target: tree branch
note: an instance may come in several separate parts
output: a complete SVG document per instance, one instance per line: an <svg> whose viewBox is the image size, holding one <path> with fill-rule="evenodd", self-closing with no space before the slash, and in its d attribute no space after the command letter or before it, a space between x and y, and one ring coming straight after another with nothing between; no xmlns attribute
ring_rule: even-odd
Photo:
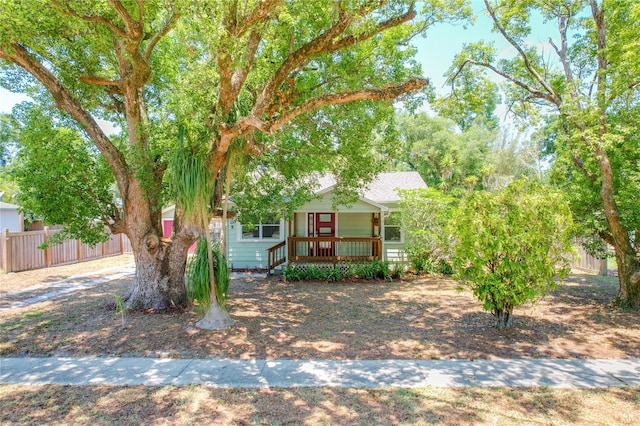
<svg viewBox="0 0 640 426"><path fill-rule="evenodd" d="M246 65L240 69L236 70L231 81L233 90L237 93L243 85L253 64L261 38L260 33L255 29L250 35L247 44L247 51L245 57Z"/></svg>
<svg viewBox="0 0 640 426"><path fill-rule="evenodd" d="M301 105L294 108L284 113L279 117L269 123L265 124L253 117L251 122L246 124L251 125L268 134L272 134L284 125L302 114L327 106L347 103L360 100L389 100L394 99L403 94L408 92L417 90L428 85L429 81L425 79L416 78L398 85L394 85L376 89L365 89L348 92L324 95L314 98L308 100Z"/></svg>
<svg viewBox="0 0 640 426"><path fill-rule="evenodd" d="M151 39L147 45L144 51L143 56L145 60L149 60L154 48L161 39L173 29L181 14L173 13L163 23L160 29Z"/></svg>
<svg viewBox="0 0 640 426"><path fill-rule="evenodd" d="M343 33L352 21L352 17L348 16L345 12L341 10L337 22L331 27L313 39L302 46L294 52L290 53L278 69L263 87L252 111L252 115L257 116L262 116L271 101L269 97L285 80L291 71L312 57L327 50L331 44L333 39Z"/></svg>
<svg viewBox="0 0 640 426"><path fill-rule="evenodd" d="M548 93L543 92L532 87L510 74L503 71L490 63L481 62L471 59L467 59L460 67L457 73L453 77L452 81L457 77L467 63L470 63L490 70L508 80L538 98L546 100L555 105L560 106L561 104L561 100L553 95Z"/></svg>
<svg viewBox="0 0 640 426"><path fill-rule="evenodd" d="M88 84L103 86L108 86L122 89L122 82L95 76L82 76L78 79Z"/></svg>
<svg viewBox="0 0 640 426"><path fill-rule="evenodd" d="M389 19L379 24L371 30L363 33L356 36L352 35L347 36L331 44L329 51L334 51L349 46L353 45L368 39L386 30L397 26L414 19L416 15L413 2L406 13Z"/></svg>
<svg viewBox="0 0 640 426"><path fill-rule="evenodd" d="M528 71L548 93L549 97L545 97L545 99L553 99L552 103L560 106L561 102L559 97L553 89L539 73L535 70L528 57L522 48L512 37L507 34L505 29L499 21L494 10L489 3L488 0L484 0L485 5L496 27L500 33L507 41L510 44L514 47L522 59Z"/></svg>
<svg viewBox="0 0 640 426"><path fill-rule="evenodd" d="M137 39L143 37L143 32L142 21L139 22L133 19L124 6L120 0L107 0L109 4L114 10L122 20L128 33L132 36ZM143 9L140 9L140 14L142 18L143 13ZM138 6L141 7L141 2L137 2Z"/></svg>
<svg viewBox="0 0 640 426"><path fill-rule="evenodd" d="M112 168L122 192L127 189L127 182L128 166L123 155L104 133L93 117L80 103L73 95L63 82L57 79L47 68L28 52L26 48L19 44L11 44L13 53L8 53L4 50L0 50L0 57L23 68L43 84L52 95L58 107L69 114L81 124L89 136L94 142Z"/></svg>
<svg viewBox="0 0 640 426"><path fill-rule="evenodd" d="M283 0L263 0L252 10L250 14L243 16L238 19L234 19L233 27L229 28L234 36L239 36L245 33L257 24L266 20L274 9L279 5L283 3Z"/></svg>
<svg viewBox="0 0 640 426"><path fill-rule="evenodd" d="M114 35L124 38L126 35L124 31L116 25L102 16L92 15L82 15L77 12L73 9L65 2L64 7L58 0L52 0L52 4L60 10L64 14L84 20L88 22L93 22L101 24L109 28Z"/></svg>
<svg viewBox="0 0 640 426"><path fill-rule="evenodd" d="M315 55L331 52L356 44L372 37L388 29L395 27L411 20L417 15L412 2L408 11L401 15L389 19L379 24L369 31L356 36L347 36L335 41L353 22L356 16L372 12L371 3L364 6L357 15L350 15L340 8L336 23L324 32L302 46L298 50L291 52L272 77L264 86L252 110L252 115L261 116L268 108L273 99L269 97L287 78L292 71ZM386 4L382 0L377 7Z"/></svg>

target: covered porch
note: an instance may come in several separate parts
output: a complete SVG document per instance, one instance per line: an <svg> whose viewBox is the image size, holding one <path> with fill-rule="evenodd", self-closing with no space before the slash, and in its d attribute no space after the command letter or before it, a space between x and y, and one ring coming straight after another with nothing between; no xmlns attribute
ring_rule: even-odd
<svg viewBox="0 0 640 426"><path fill-rule="evenodd" d="M269 271L284 263L319 264L332 264L352 262L369 262L383 259L382 240L380 236L382 215L380 211L377 212L302 212L294 214L294 219L288 222L287 238L267 250L267 267Z"/></svg>
<svg viewBox="0 0 640 426"><path fill-rule="evenodd" d="M284 241L268 249L268 270L271 271L278 266L287 262L292 263L308 263L335 264L343 262L368 262L376 260L382 260L382 241L380 237L361 238L353 237L290 237Z"/></svg>

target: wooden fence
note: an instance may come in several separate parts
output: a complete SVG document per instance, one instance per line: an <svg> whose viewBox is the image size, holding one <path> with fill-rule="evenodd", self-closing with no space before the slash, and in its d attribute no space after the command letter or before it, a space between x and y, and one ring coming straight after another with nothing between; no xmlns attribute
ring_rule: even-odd
<svg viewBox="0 0 640 426"><path fill-rule="evenodd" d="M600 275L607 275L607 260L603 259L597 258L591 255L578 243L577 245L578 249L578 258L574 260L572 267L574 269Z"/></svg>
<svg viewBox="0 0 640 426"><path fill-rule="evenodd" d="M45 249L38 248L52 235L59 231L46 229L42 231L16 232L3 231L0 237L0 268L5 273L16 272L80 262L131 252L131 247L127 236L123 234L111 235L110 239L105 242L92 247L77 240L66 240L60 244L50 245Z"/></svg>

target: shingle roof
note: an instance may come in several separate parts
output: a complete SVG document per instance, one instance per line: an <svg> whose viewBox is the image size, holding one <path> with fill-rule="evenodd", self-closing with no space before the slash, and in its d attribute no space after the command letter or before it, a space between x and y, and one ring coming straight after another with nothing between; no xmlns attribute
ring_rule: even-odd
<svg viewBox="0 0 640 426"><path fill-rule="evenodd" d="M402 200L396 190L399 189L416 189L427 188L426 184L418 172L412 171L407 172L389 172L381 173L360 193L364 198L379 203L388 203L397 202ZM336 182L334 177L330 175L323 175L319 180L319 186L318 193L328 191L334 186Z"/></svg>

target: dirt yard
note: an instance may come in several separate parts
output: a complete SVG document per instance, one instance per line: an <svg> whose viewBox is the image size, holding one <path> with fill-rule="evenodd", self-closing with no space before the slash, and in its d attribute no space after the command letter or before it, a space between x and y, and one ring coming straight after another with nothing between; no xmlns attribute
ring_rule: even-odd
<svg viewBox="0 0 640 426"><path fill-rule="evenodd" d="M517 309L513 329L500 332L468 291L457 293L455 281L437 277L391 282L334 284L318 283L286 283L279 279L247 278L232 280L229 310L237 325L225 331L205 332L193 327L199 317L196 309L117 313L114 309L116 298L130 287L131 279L115 281L25 308L1 310L10 303L51 291L51 282L99 270L103 276L117 272L107 268L132 262L130 255L81 264L7 275L0 275L0 356L110 356L271 358L330 359L552 357L638 357L640 345L639 314L610 307L618 283L612 278L577 275L537 304ZM414 425L439 424L508 425L551 424L634 425L640 408L640 389L520 389L498 388L350 389L328 388L258 389L217 389L204 387L0 385L0 424L51 425L225 424L232 425Z"/></svg>
<svg viewBox="0 0 640 426"><path fill-rule="evenodd" d="M616 309L609 304L616 294L617 282L615 278L575 275L538 303L516 309L512 330L498 331L494 326L492 316L484 311L469 291L458 292L456 282L440 276L390 282L352 283L289 283L279 278L233 278L228 308L237 325L227 330L210 332L194 328L199 316L197 310L133 311L123 315L114 311L115 299L131 286L131 278L114 281L55 300L23 308L0 311L0 356L134 356L183 358L338 359L452 359L553 357L558 358L621 358L638 356L640 352L640 313ZM47 291L46 286L24 294L5 293L17 289L131 261L131 257L121 257L65 267L0 276L0 306Z"/></svg>

